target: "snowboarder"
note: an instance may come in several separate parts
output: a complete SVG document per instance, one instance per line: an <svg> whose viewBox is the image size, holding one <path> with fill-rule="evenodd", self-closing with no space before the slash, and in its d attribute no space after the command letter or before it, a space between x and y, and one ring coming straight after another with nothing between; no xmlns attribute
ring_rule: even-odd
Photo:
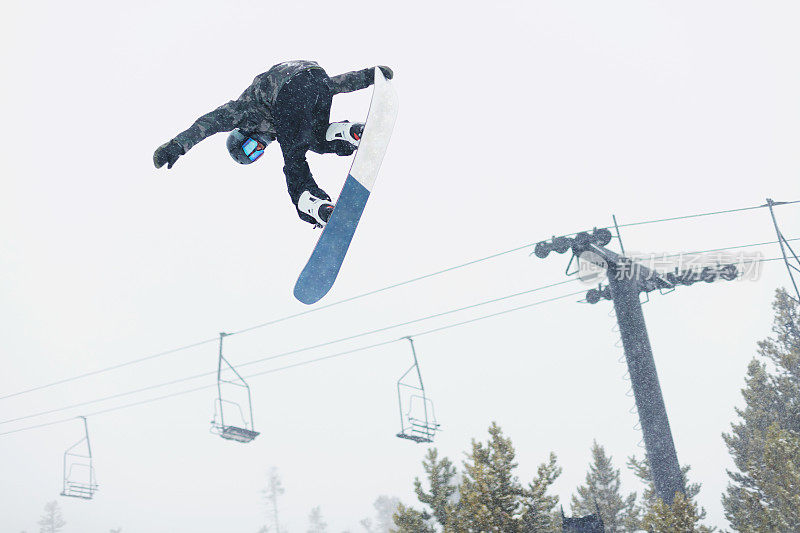
<svg viewBox="0 0 800 533"><path fill-rule="evenodd" d="M334 209L331 199L315 182L306 159L306 152L310 150L317 153L335 153L341 156L351 155L357 147L364 127L364 123L352 123L348 121L329 123L332 98L335 94L350 92L366 88L374 83L374 67L330 77L315 61L295 60L277 64L266 72L256 76L253 82L239 97L198 118L192 126L156 149L153 158L156 169L166 165L169 170L178 158L204 139L218 132L228 131L227 148L232 158L240 164L249 164L260 158L268 144L277 139L283 153L285 174L290 197L301 219L316 226L324 226ZM389 67L378 66L386 79L392 79L393 73Z"/></svg>

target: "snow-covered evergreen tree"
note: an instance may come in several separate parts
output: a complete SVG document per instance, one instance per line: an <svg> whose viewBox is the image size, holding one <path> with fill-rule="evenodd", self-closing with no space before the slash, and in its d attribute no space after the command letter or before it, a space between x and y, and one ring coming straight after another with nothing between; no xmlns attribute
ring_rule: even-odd
<svg viewBox="0 0 800 533"><path fill-rule="evenodd" d="M40 533L56 533L62 530L66 523L62 515L60 507L57 501L55 500L48 502L45 506L45 511L38 522L40 529Z"/></svg>
<svg viewBox="0 0 800 533"><path fill-rule="evenodd" d="M701 514L696 503L683 494L677 493L671 507L658 497L643 516L641 527L649 533L711 533L715 529L699 524Z"/></svg>
<svg viewBox="0 0 800 533"><path fill-rule="evenodd" d="M636 493L631 493L623 499L620 490L620 470L613 467L612 458L606 455L605 448L594 441L591 448L592 460L586 478L585 485L577 487L577 494L572 496L571 503L572 515L581 516L589 515L598 511L603 521L606 533L619 533L635 530L636 518Z"/></svg>
<svg viewBox="0 0 800 533"><path fill-rule="evenodd" d="M798 304L782 289L777 291L773 307L775 313L772 337L759 343L758 357L749 364L742 394L745 401L744 409L735 409L740 421L733 424L731 433L723 436L737 470L729 472L730 482L722 500L726 516L735 531L800 531L800 505L797 498L800 493L800 408L800 322L798 318Z"/></svg>
<svg viewBox="0 0 800 533"><path fill-rule="evenodd" d="M691 528L679 531L703 533L709 533L715 530L699 523L706 517L706 511L696 503L696 499L701 489L701 483L688 483L688 474L691 468L687 465L682 466L681 470L685 484L686 494L676 496L672 506L666 505L656 494L647 457L641 460L634 457L628 457L628 468L646 485L638 509L643 519L637 523L632 520L625 525L631 530L644 529L652 533L665 533L678 530L668 529L673 524L692 524ZM660 529L664 525L667 529Z"/></svg>
<svg viewBox="0 0 800 533"><path fill-rule="evenodd" d="M320 506L315 506L317 507L312 508L309 514L309 526L306 533L327 533L327 524L323 519Z"/></svg>
<svg viewBox="0 0 800 533"><path fill-rule="evenodd" d="M559 500L557 496L548 494L549 489L562 472L562 468L557 465L557 456L551 452L547 462L539 465L536 478L528 485L525 498L523 502L524 513L522 517L523 529L524 533L555 532L561 533L561 516L555 510Z"/></svg>
<svg viewBox="0 0 800 533"><path fill-rule="evenodd" d="M419 479L414 481L418 498L427 508L421 511L401 505L395 515L396 532L401 533L425 533L437 531L436 524L446 533L532 533L561 531L554 511L559 499L547 492L561 471L557 464L555 454L551 454L547 462L539 466L537 477L528 486L523 486L516 475L515 451L510 439L504 436L500 427L494 422L489 429L490 439L485 443L473 440L472 448L463 464L464 470L458 485L453 484L458 472L447 458L439 459L437 451L430 449L423 463L427 476L429 490L424 490Z"/></svg>
<svg viewBox="0 0 800 533"><path fill-rule="evenodd" d="M436 533L436 529L431 523L431 517L428 513L419 511L411 507L407 507L401 503L398 508L394 516L395 529L390 530L394 533Z"/></svg>
<svg viewBox="0 0 800 533"><path fill-rule="evenodd" d="M457 531L514 533L522 531L521 517L523 510L524 489L514 472L518 465L515 461L515 451L510 440L502 435L502 431L494 422L489 429L490 439L485 445L481 442L473 440L472 450L464 464L464 474L459 489L459 503L456 517Z"/></svg>
<svg viewBox="0 0 800 533"><path fill-rule="evenodd" d="M426 505L427 509L423 511L418 511L412 508L399 504L393 519L399 533L405 533L435 531L430 522L433 518L444 528L451 518L453 511L452 500L457 490L454 480L456 474L456 470L451 461L446 457L439 459L438 451L434 448L430 448L427 452L422 464L426 475L426 479L429 490L424 490L422 481L416 477L414 481L415 491L420 502Z"/></svg>
<svg viewBox="0 0 800 533"><path fill-rule="evenodd" d="M448 523L453 511L452 501L457 490L454 480L456 473L456 469L448 458L444 457L439 461L437 449L433 448L428 450L427 454L423 462L423 467L426 473L430 489L427 493L423 488L421 482L417 477L414 482L415 491L420 502L427 505L430 509L432 515L443 527Z"/></svg>
<svg viewBox="0 0 800 533"><path fill-rule="evenodd" d="M384 495L380 495L373 503L373 506L376 512L376 517L374 529L373 528L374 533L389 533L393 525L393 516L397 510L400 502L397 498Z"/></svg>
<svg viewBox="0 0 800 533"><path fill-rule="evenodd" d="M285 491L279 474L276 467L272 467L270 470L266 487L262 491L266 501L267 506L269 510L268 515L272 520L275 533L282 533L279 522L278 499Z"/></svg>

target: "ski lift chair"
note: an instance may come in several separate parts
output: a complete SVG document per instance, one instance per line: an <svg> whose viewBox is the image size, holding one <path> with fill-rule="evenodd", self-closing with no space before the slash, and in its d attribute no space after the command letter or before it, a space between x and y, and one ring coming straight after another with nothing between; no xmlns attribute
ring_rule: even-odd
<svg viewBox="0 0 800 533"><path fill-rule="evenodd" d="M432 401L423 395L414 394L409 397L409 410L403 414L401 405L401 432L397 433L397 437L413 441L419 443L432 443L436 431L439 431L440 424L437 424ZM423 418L417 418L411 415L421 409L424 414ZM422 404L422 407L414 411L414 404Z"/></svg>
<svg viewBox="0 0 800 533"><path fill-rule="evenodd" d="M88 500L93 498L94 494L98 489L94 474L91 448L88 431L88 425L85 417L80 416L84 423L84 437L69 448L64 452L63 469L63 486L61 496L79 498ZM85 441L85 453L77 450Z"/></svg>
<svg viewBox="0 0 800 533"><path fill-rule="evenodd" d="M219 435L223 438L243 443L250 442L261 433L254 430L251 393L249 386L232 365L224 358L222 350L223 338L228 334L220 332L220 342L218 368L218 397L215 401L215 410L212 422L211 432ZM223 383L246 389L249 414L249 423L240 404L233 401L223 399L222 388ZM240 426L226 425L224 414L226 404L229 412L234 407L239 413L238 420L242 420ZM222 378L222 369L223 361L236 376L236 380L227 380Z"/></svg>
<svg viewBox="0 0 800 533"><path fill-rule="evenodd" d="M432 443L436 431L440 431L440 425L436 420L432 399L427 398L421 376L413 341L409 336L408 338L411 345L414 363L400 378L397 383L401 425L401 431L395 435L399 438L410 440L417 443ZM417 371L418 385L404 381L413 370ZM407 400L408 410L404 412L403 390L412 391Z"/></svg>

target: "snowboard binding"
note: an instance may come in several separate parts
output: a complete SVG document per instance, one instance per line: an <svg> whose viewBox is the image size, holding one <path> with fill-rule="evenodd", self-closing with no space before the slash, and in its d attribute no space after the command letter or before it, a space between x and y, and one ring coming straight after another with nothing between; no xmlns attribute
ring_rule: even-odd
<svg viewBox="0 0 800 533"><path fill-rule="evenodd" d="M326 132L326 141L345 140L357 148L363 134L365 123L351 123L347 121L331 123Z"/></svg>
<svg viewBox="0 0 800 533"><path fill-rule="evenodd" d="M301 195L298 202L297 207L300 212L308 215L315 220L315 227L324 227L327 223L334 209L334 204L326 200L314 196L308 191L304 191Z"/></svg>

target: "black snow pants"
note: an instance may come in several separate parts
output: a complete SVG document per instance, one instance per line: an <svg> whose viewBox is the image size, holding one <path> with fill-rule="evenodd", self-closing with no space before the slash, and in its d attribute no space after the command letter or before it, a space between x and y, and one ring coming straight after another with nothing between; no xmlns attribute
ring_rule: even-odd
<svg viewBox="0 0 800 533"><path fill-rule="evenodd" d="M277 96L273 111L273 115L277 136L284 157L284 172L290 197L296 207L302 192L307 190L314 196L330 200L329 196L317 186L309 167L306 156L308 150L318 153L335 153L339 155L351 155L356 148L344 140L326 141L325 136L329 123L333 93L329 76L321 69L309 69L294 76L282 87ZM298 211L300 218L311 223L316 223L311 217Z"/></svg>

